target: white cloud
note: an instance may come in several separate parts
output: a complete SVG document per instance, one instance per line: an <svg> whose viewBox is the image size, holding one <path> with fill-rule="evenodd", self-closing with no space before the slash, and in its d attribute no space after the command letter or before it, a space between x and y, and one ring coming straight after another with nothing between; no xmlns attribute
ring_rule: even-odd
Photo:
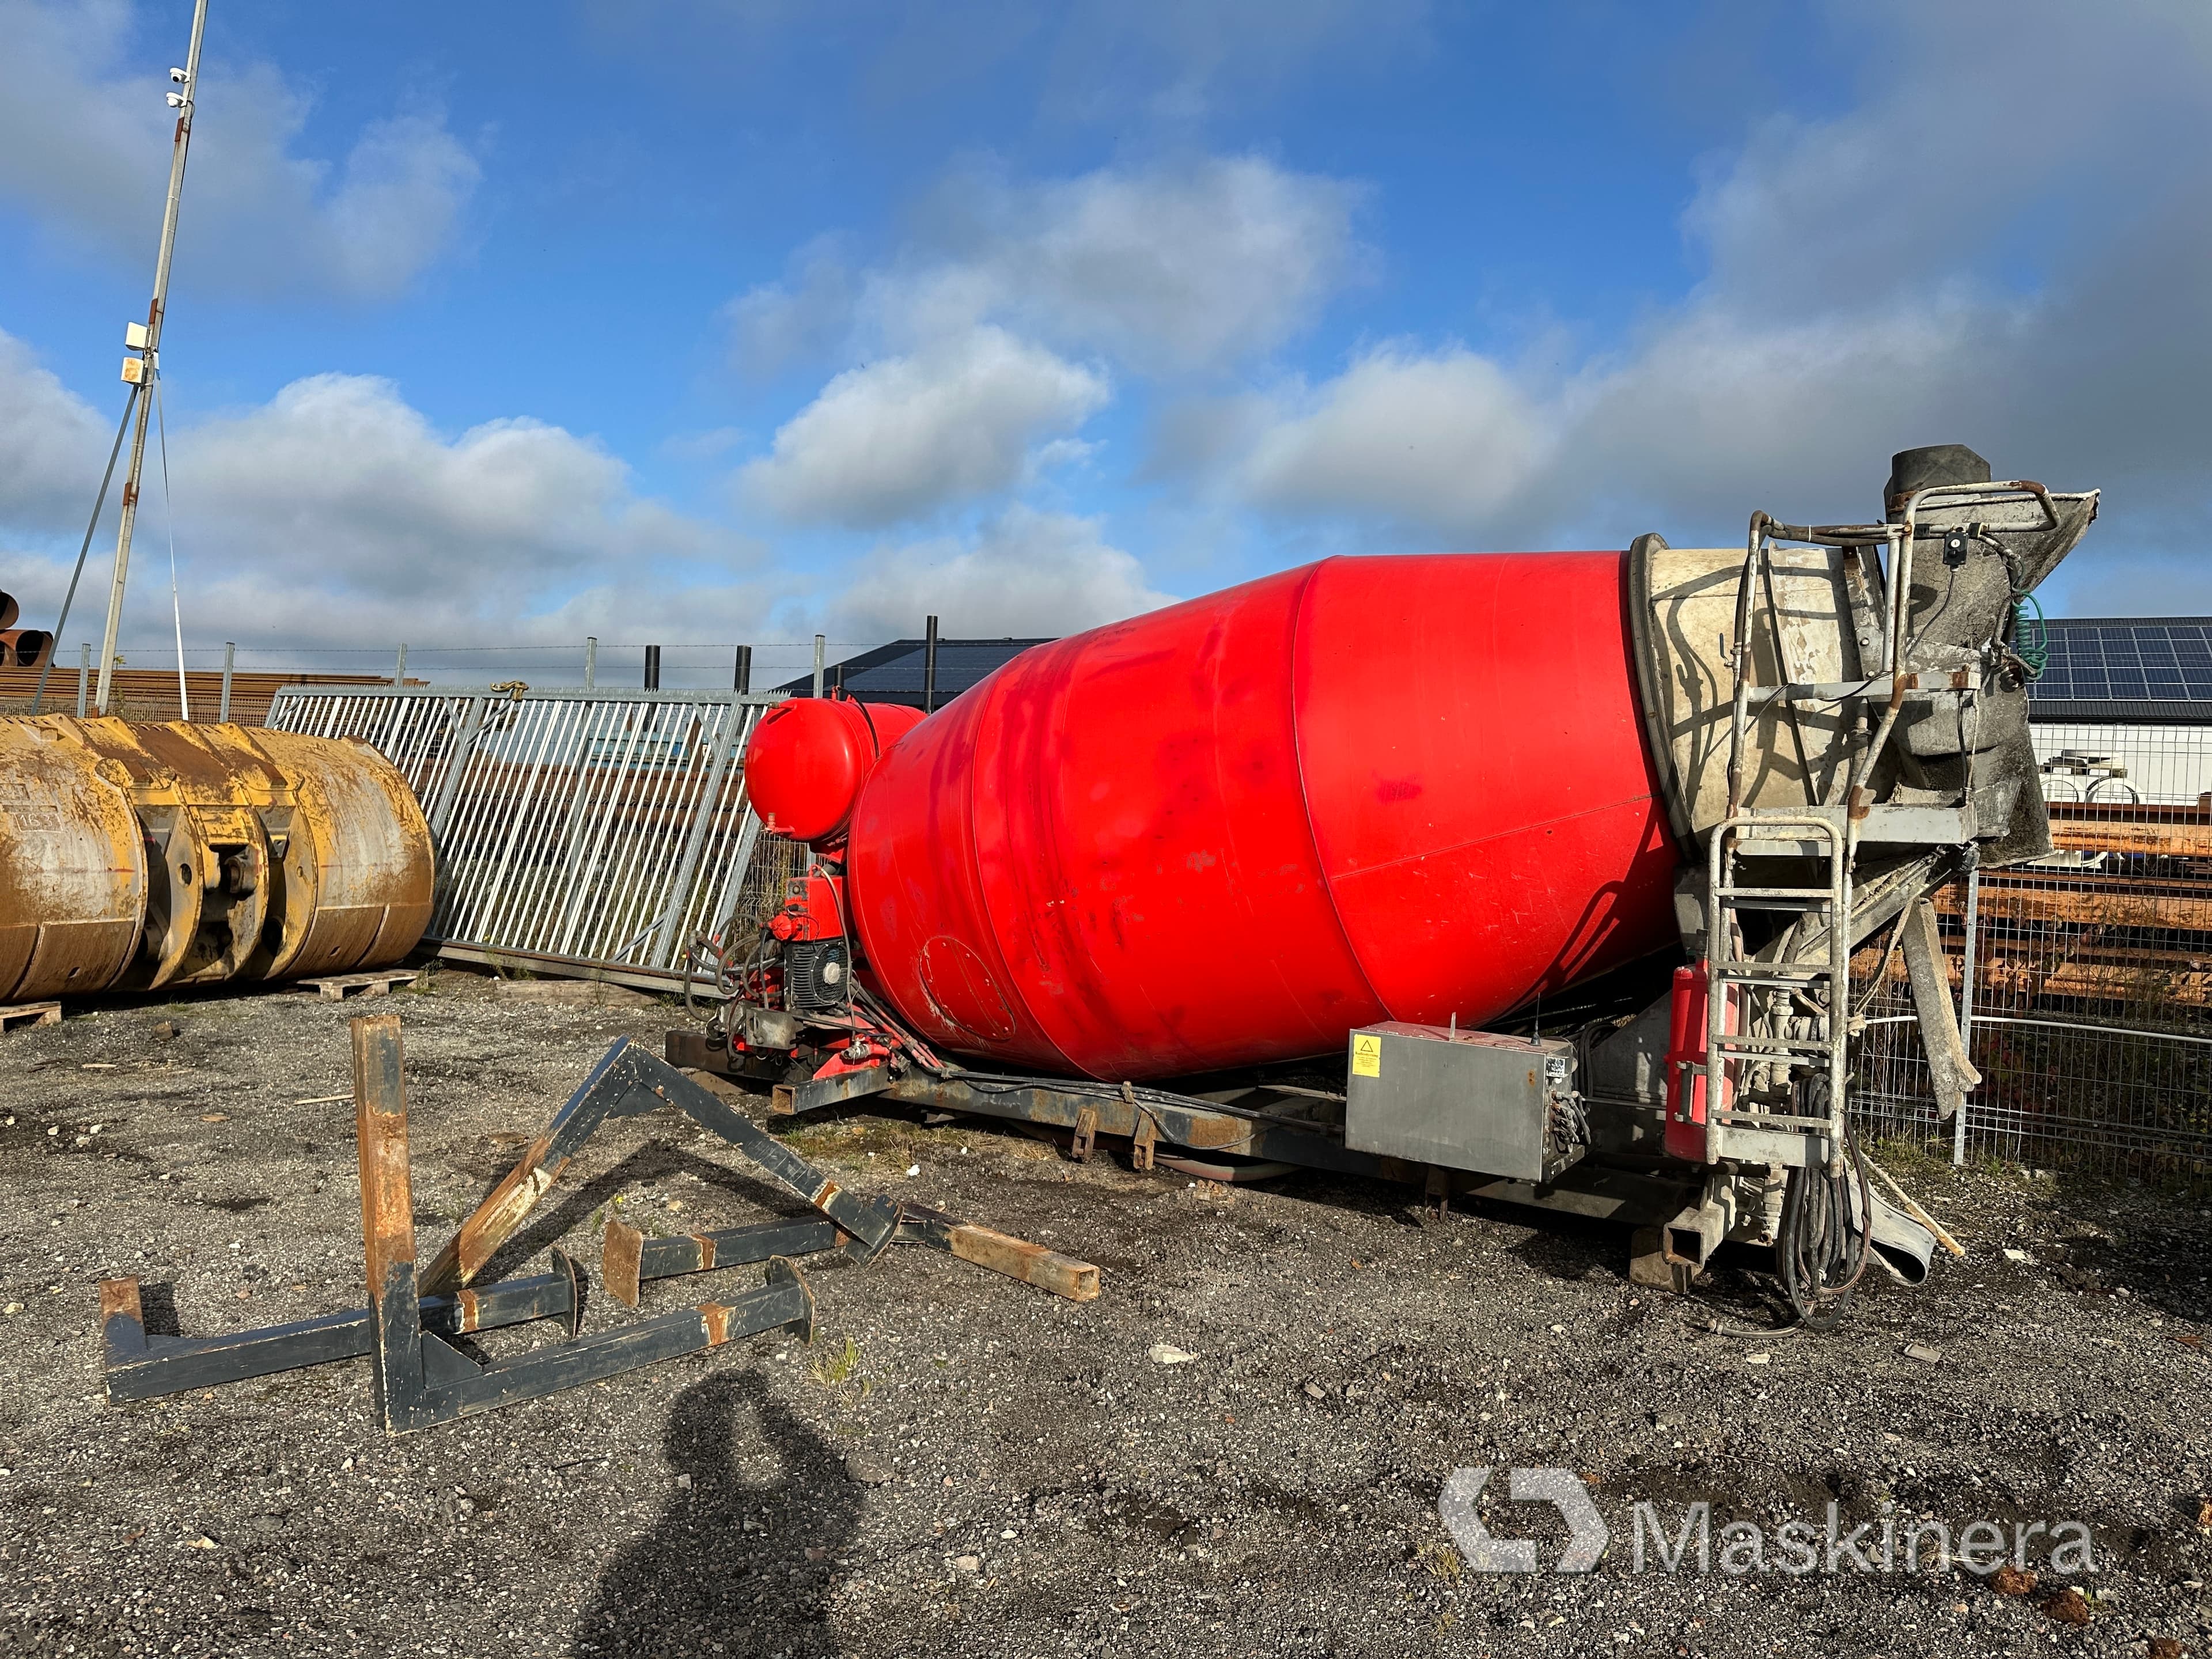
<svg viewBox="0 0 2212 1659"><path fill-rule="evenodd" d="M1499 364L1462 348L1427 355L1402 342L1368 352L1316 394L1294 398L1256 439L1243 463L1243 488L1252 498L1280 510L1353 510L1389 517L1404 517L1408 502L1419 502L1419 516L1437 522L1474 522L1493 512L1520 487L1544 447L1538 410Z"/></svg>
<svg viewBox="0 0 2212 1659"><path fill-rule="evenodd" d="M1383 527L1395 544L1615 545L1649 528L1683 542L1739 537L1753 506L1801 518L1855 518L1873 509L1892 450L1938 441L1971 443L2002 471L2068 487L2107 486L2106 520L2061 581L2088 584L2103 562L2197 544L2212 496L2202 469L2212 437L2212 12L2148 0L2135 6L1893 6L1863 43L1885 70L1865 103L1831 118L1769 120L1705 182L1685 222L1711 258L1707 279L1680 305L1654 313L1626 343L1558 374L1448 343L1425 349L1401 340L1362 353L1324 384L1181 411L1180 447L1212 461L1213 487L1267 512ZM2212 576L2165 592L2165 605L2212 608ZM2038 99L2021 89L2053 75L2063 92Z"/></svg>
<svg viewBox="0 0 2212 1659"><path fill-rule="evenodd" d="M751 289L726 308L734 355L742 369L763 376L829 349L862 362L836 375L740 476L746 499L789 521L884 526L1003 489L1073 453L1065 446L1111 396L1106 373L1075 361L1094 354L1134 373L1179 376L1226 368L1277 346L1304 327L1364 257L1352 233L1352 187L1248 156L1205 158L1134 172L1108 169L1060 181L1020 186L972 172L950 181L921 211L917 241L888 265L857 274L825 240L802 249L787 281Z"/></svg>
<svg viewBox="0 0 2212 1659"><path fill-rule="evenodd" d="M787 520L874 527L915 517L942 505L1001 490L1023 477L1032 444L1078 429L1110 396L1103 376L993 326L982 325L904 355L847 371L832 380L811 404L778 432L770 454L748 464L739 477L748 497Z"/></svg>
<svg viewBox="0 0 2212 1659"><path fill-rule="evenodd" d="M366 125L340 164L295 154L311 103L268 64L234 65L204 58L178 245L176 279L252 293L304 289L376 300L401 291L452 243L481 170L434 112L409 110ZM167 183L174 116L166 105L167 58L148 58L137 44L148 37L127 0L0 0L0 39L8 41L9 95L0 102L0 191L27 205L48 231L125 259L149 259Z"/></svg>
<svg viewBox="0 0 2212 1659"><path fill-rule="evenodd" d="M90 510L107 443L112 443L112 427L40 363L22 341L0 331L0 525L27 523L57 530L74 515L80 524Z"/></svg>
<svg viewBox="0 0 2212 1659"><path fill-rule="evenodd" d="M859 293L856 278L842 255L837 240L825 237L811 241L792 258L790 276L783 283L759 286L728 303L724 309L734 359L740 369L757 379L771 378L793 364L830 355L842 343L852 326Z"/></svg>
<svg viewBox="0 0 2212 1659"><path fill-rule="evenodd" d="M974 302L1021 320L1044 337L1066 344L1099 349L1138 368L1171 374L1228 365L1273 349L1304 329L1362 258L1351 222L1359 191L1338 179L1288 171L1259 156L1213 156L1134 172L1108 169L1064 180L1018 187L969 176L942 191L933 212L954 255L935 283L956 272Z"/></svg>
<svg viewBox="0 0 2212 1659"><path fill-rule="evenodd" d="M1172 597L1151 589L1143 568L1132 556L1104 542L1099 520L1016 507L988 523L971 542L944 538L874 552L851 574L831 611L831 626L846 638L866 640L911 636L925 615L936 614L944 634L964 638L1058 636L1171 604Z"/></svg>
<svg viewBox="0 0 2212 1659"><path fill-rule="evenodd" d="M347 155L337 185L319 202L307 170L295 165L288 181L295 186L280 207L286 221L313 227L309 276L319 273L341 291L371 297L398 293L438 257L453 240L463 210L482 174L477 162L448 131L440 114L416 111L374 122L366 126Z"/></svg>
<svg viewBox="0 0 2212 1659"><path fill-rule="evenodd" d="M798 252L785 281L754 288L725 307L736 360L751 373L772 374L797 359L837 351L902 350L994 320L1066 351L1098 350L1142 373L1171 375L1223 368L1277 347L1310 325L1323 303L1369 261L1352 225L1361 190L1340 179L1290 171L1259 156L1201 156L1137 170L1106 168L1066 179L1018 185L989 170L963 170L934 191L917 215L914 240L886 264L856 272L835 239L817 239Z"/></svg>
<svg viewBox="0 0 2212 1659"><path fill-rule="evenodd" d="M172 434L172 471L191 493L218 502L232 532L264 549L311 550L313 572L341 577L350 586L402 593L500 580L504 571L523 565L553 578L605 559L705 550L701 527L629 493L626 465L594 442L531 419L498 419L446 439L386 380L327 374L289 384L266 405Z"/></svg>
<svg viewBox="0 0 2212 1659"><path fill-rule="evenodd" d="M387 381L331 374L291 383L268 402L169 432L170 464L188 637L279 637L293 644L568 638L623 623L742 639L792 583L764 574L757 547L636 491L625 465L594 441L534 420L501 419L452 434L440 432ZM33 410L30 419L0 414L0 585L21 597L31 619L49 626L64 590L108 433L11 337L0 333L0 411ZM149 468L125 637L152 642L166 634L166 530L156 473ZM77 636L100 606L115 520L112 497L70 632ZM70 489L26 486L47 474L76 481Z"/></svg>

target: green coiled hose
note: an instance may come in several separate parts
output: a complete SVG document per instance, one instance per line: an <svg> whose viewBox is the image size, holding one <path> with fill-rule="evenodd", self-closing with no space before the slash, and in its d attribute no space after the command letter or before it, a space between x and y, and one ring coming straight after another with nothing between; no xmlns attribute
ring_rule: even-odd
<svg viewBox="0 0 2212 1659"><path fill-rule="evenodd" d="M2039 680L2048 665L2049 653L2048 625L2039 602L2032 592L2014 592L2006 632L2009 649L2021 664L2029 681ZM2029 630L2023 636L2023 623ZM2032 616L2026 614L2032 608Z"/></svg>

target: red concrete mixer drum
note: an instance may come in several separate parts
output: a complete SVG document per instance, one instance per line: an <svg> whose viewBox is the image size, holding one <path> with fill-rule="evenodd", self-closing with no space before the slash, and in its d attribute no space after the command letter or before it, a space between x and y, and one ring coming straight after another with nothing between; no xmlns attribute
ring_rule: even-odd
<svg viewBox="0 0 2212 1659"><path fill-rule="evenodd" d="M875 765L854 705L793 702L764 720L750 757L756 800L780 832L818 839L846 828L848 898L867 976L930 1042L1012 1065L1115 1080L1185 1075L1341 1050L1349 1029L1389 1019L1477 1025L1578 980L1675 942L1673 848L1642 738L1624 614L1620 553L1340 558L1282 574L1029 651L884 750Z"/></svg>

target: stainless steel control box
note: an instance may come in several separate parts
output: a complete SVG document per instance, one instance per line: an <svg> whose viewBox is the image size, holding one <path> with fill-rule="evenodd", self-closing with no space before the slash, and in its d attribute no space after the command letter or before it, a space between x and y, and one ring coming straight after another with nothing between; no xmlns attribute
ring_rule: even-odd
<svg viewBox="0 0 2212 1659"><path fill-rule="evenodd" d="M1394 1022L1357 1030L1350 1035L1346 1139L1352 1150L1540 1183L1547 1182L1579 1158L1587 1147L1576 1077L1577 1051L1571 1042Z"/></svg>

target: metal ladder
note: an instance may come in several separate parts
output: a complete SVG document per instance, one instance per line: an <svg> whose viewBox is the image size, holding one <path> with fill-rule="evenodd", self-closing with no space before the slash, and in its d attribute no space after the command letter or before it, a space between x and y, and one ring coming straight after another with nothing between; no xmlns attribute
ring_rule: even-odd
<svg viewBox="0 0 2212 1659"><path fill-rule="evenodd" d="M1704 957L1707 983L1705 1158L1711 1164L1732 1156L1777 1163L1825 1162L1842 1146L1849 1040L1851 877L1847 810L1843 808L1746 809L1715 827L1709 846L1708 891L1711 898ZM1740 913L1745 909L1826 915L1826 956L1760 961L1746 954ZM1825 1066L1828 1110L1822 1115L1759 1109L1742 1103L1735 1075L1755 1067L1775 1067L1788 1076ZM1825 848L1829 882L1824 888L1746 884L1742 861L1803 856L1808 848ZM1775 1029L1793 1024L1811 1026L1811 1035L1785 1036Z"/></svg>
<svg viewBox="0 0 2212 1659"><path fill-rule="evenodd" d="M1849 1062L1853 883L1856 838L1851 811L1893 727L1888 720L1850 766L1842 803L1746 807L1742 770L1752 708L1796 696L1832 701L1844 687L1792 681L1773 597L1771 544L1777 532L1789 539L1830 539L1825 533L1779 525L1759 513L1753 519L1736 608L1727 817L1713 829L1708 844L1708 905L1704 956L1707 988L1705 1158L1711 1164L1732 1157L1781 1164L1826 1163L1842 1151ZM1826 917L1824 956L1761 961L1747 955L1741 915L1745 909ZM1779 1072L1793 1086L1800 1073L1825 1071L1826 1113L1762 1109L1741 1099L1737 1082L1759 1071ZM1825 856L1828 882L1820 887L1746 884L1742 861ZM1753 682L1753 623L1758 592L1765 592L1783 680L1771 686ZM1909 521L1896 528L1858 527L1889 542L1893 574L1913 528ZM1888 667L1904 659L1893 597L1884 622ZM1809 1035L1785 1035L1793 1026L1809 1029Z"/></svg>

